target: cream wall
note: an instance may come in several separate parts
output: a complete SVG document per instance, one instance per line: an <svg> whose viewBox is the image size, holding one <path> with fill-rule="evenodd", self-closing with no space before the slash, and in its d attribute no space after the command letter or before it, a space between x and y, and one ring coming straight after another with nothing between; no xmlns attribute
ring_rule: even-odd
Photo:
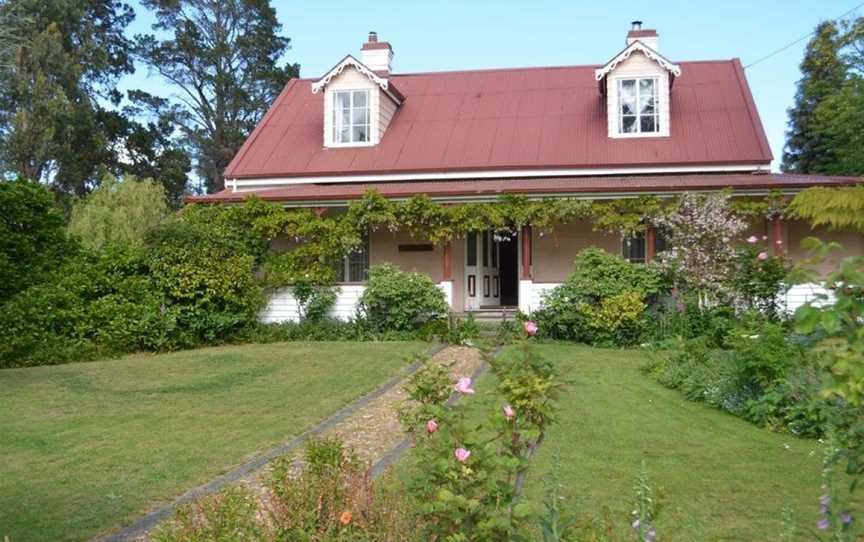
<svg viewBox="0 0 864 542"><path fill-rule="evenodd" d="M533 231L533 281L538 282L562 282L574 269L573 263L579 250L593 246L604 249L614 254L621 254L621 237L616 234L610 234L594 231L590 223L586 221L580 221L556 226L551 232L542 235L537 231Z"/></svg>
<svg viewBox="0 0 864 542"><path fill-rule="evenodd" d="M864 255L864 235L850 231L833 231L824 227L812 228L804 221L795 220L785 222L785 232L787 253L791 260L800 261L808 257L808 251L801 247L801 241L808 237L816 237L825 242L833 241L839 243L843 248L829 254L828 258L816 268L821 274L826 274L836 267L837 263L845 257Z"/></svg>
<svg viewBox="0 0 864 542"><path fill-rule="evenodd" d="M416 240L404 232L392 232L380 230L371 234L369 240L369 246L370 266L385 263L392 263L403 271L418 272L430 276L436 283L442 281L443 271L443 250L441 245L434 245L432 251L426 252L398 252L398 244L430 244L426 241Z"/></svg>

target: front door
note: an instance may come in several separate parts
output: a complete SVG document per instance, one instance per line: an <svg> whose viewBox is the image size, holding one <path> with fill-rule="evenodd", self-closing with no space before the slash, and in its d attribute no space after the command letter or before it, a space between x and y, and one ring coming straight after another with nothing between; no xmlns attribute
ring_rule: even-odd
<svg viewBox="0 0 864 542"><path fill-rule="evenodd" d="M500 305L501 285L501 279L499 270L500 248L491 231L471 232L466 236L466 275L465 286L466 310L473 310Z"/></svg>

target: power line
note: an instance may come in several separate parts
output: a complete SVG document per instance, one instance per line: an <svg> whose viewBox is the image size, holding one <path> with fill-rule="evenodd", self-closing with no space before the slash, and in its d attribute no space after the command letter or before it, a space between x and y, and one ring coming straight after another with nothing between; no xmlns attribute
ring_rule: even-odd
<svg viewBox="0 0 864 542"><path fill-rule="evenodd" d="M783 52L791 47L812 36L817 32L814 30L789 43L765 56L745 66L744 69L749 68ZM847 16L863 6L864 6L864 1L841 15L835 18L835 20L843 19Z"/></svg>

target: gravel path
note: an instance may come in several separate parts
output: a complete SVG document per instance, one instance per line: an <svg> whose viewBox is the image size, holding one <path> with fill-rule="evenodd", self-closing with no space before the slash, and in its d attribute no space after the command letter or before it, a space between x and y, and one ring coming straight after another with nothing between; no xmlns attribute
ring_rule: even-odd
<svg viewBox="0 0 864 542"><path fill-rule="evenodd" d="M310 437L338 437L344 441L347 447L353 448L361 460L373 465L373 474L379 474L410 447L410 439L406 438L397 417L398 406L407 399L402 385L422 365L416 362L406 372L369 394L351 403L315 427L282 445L265 452L254 459L203 485L189 491L169 505L151 512L123 530L98 540L109 542L148 540L148 532L161 522L169 518L178 507L206 495L214 493L231 484L243 484L259 494L263 491L261 481L268 471L271 460L288 455L296 458L298 468L302 468L300 461L303 443ZM470 347L445 347L437 350L430 360L448 367L454 380L463 376L479 377L485 366L480 351Z"/></svg>

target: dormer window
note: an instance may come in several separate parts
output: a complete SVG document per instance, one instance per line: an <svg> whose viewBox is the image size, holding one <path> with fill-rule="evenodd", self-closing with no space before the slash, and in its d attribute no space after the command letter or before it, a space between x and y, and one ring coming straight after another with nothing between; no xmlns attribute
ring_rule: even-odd
<svg viewBox="0 0 864 542"><path fill-rule="evenodd" d="M633 21L633 27L627 35L626 47L602 67L594 69L600 92L606 97L607 131L609 138L642 138L670 136L672 100L671 90L675 79L681 75L681 68L664 57L657 51L659 36L655 30L642 29L640 21Z"/></svg>
<svg viewBox="0 0 864 542"><path fill-rule="evenodd" d="M377 33L371 32L368 41L361 49L362 62L349 54L316 82L311 85L312 93L323 92L323 147L354 147L373 146L380 143L394 115L405 98L391 80L390 76L393 53L389 43L377 41Z"/></svg>
<svg viewBox="0 0 864 542"><path fill-rule="evenodd" d="M630 134L652 134L660 132L660 121L658 92L659 80L655 77L647 78L628 78L618 79L618 133L623 135Z"/></svg>
<svg viewBox="0 0 864 542"><path fill-rule="evenodd" d="M367 144L371 138L370 90L342 90L333 92L333 143L339 145Z"/></svg>

